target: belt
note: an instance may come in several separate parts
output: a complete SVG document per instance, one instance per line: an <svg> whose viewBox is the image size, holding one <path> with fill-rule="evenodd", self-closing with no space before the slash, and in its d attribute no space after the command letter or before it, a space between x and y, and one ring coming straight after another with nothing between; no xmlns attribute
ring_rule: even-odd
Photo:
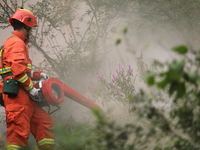
<svg viewBox="0 0 200 150"><path fill-rule="evenodd" d="M13 76L12 72L7 72L9 73L5 73L1 75L3 79L9 76ZM31 76L31 72L26 72L26 73L30 78Z"/></svg>

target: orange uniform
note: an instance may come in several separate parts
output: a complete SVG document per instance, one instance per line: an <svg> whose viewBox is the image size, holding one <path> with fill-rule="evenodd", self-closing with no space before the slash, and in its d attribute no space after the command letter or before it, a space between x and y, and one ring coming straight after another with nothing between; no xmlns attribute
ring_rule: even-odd
<svg viewBox="0 0 200 150"><path fill-rule="evenodd" d="M2 64L2 60L0 63L0 73L5 80L10 79L11 77L21 83L19 91L17 96L10 96L6 94L3 94L3 97L6 114L7 132L7 150L17 150L23 147L28 145L27 141L30 133L31 132L35 138L39 148L51 146L51 148L54 143L54 136L53 132L54 128L54 122L52 117L41 108L29 97L28 92L30 90L34 87L32 80L39 80L41 71L32 72L32 63L28 55L27 43L28 39L23 34L16 30L15 29L12 36L5 41L3 50L1 54L1 58L3 58L3 67Z"/></svg>

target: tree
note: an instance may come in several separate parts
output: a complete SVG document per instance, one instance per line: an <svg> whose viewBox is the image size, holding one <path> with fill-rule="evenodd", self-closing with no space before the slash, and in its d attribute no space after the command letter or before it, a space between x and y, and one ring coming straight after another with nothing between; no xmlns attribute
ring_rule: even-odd
<svg viewBox="0 0 200 150"><path fill-rule="evenodd" d="M62 80L70 82L69 84L79 80L80 84L82 83L80 76L87 76L90 71L97 67L106 52L106 38L108 34L107 31L111 23L111 22L104 23L109 16L106 16L106 14L102 14L102 10L98 10L88 1L78 1L60 0L56 1L50 0L44 0L35 4L29 5L30 9L37 17L39 26L34 32L30 42L45 58L40 64L40 65L36 67L57 76ZM13 14L18 7L17 1L3 1L0 5L2 9L0 13L1 15L1 28L6 28L8 25L7 19ZM77 10L82 6L80 5L85 5L86 9L80 10L84 12L79 13Z"/></svg>
<svg viewBox="0 0 200 150"><path fill-rule="evenodd" d="M172 32L176 33L171 35L174 36L184 40L182 41L193 46L199 46L198 42L199 40L199 21L198 17L199 11L199 0L195 0L191 2L184 0L171 1L171 0L167 1L163 0L155 0L151 1L143 0L138 0L138 8L136 12L142 18L138 18L138 22L140 22L140 27L145 28L150 28L154 29L152 33L153 34L158 34L161 28L161 30L165 29L166 31L167 32L173 31ZM165 33L163 35L163 40L167 40L168 33ZM173 39L172 36L170 39L174 40ZM130 20L130 24L131 26L131 22Z"/></svg>

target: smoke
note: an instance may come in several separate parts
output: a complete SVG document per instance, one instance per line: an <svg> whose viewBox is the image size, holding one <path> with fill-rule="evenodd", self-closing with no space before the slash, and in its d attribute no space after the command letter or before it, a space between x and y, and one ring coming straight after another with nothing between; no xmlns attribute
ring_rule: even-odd
<svg viewBox="0 0 200 150"><path fill-rule="evenodd" d="M173 28L167 28L163 26L154 26L148 25L150 20L145 20L140 14L140 12L138 12L133 15L131 13L126 16L122 16L111 23L107 30L107 34L106 39L101 39L100 45L98 45L98 49L100 54L104 54L101 60L101 65L94 69L83 72L79 67L75 68L76 72L73 76L75 80L71 84L79 92L86 95L88 87L91 82L96 80L96 73L104 73L108 74L114 72L114 71L118 64L121 64L128 67L129 64L133 68L134 74L138 74L140 70L140 66L138 62L142 60L146 66L150 68L152 63L154 59L164 62L172 59L175 55L171 51L171 47L185 42L180 33ZM88 117L88 110L68 99L64 107L69 108L69 111L67 111L67 115L69 112L75 119L79 120L81 114L87 114ZM80 32L83 33L87 27L87 23L81 23L77 20L73 21L73 27L80 27ZM137 92L141 88L147 89L146 85L142 82L140 78L136 78L135 85ZM77 8L76 13L81 14L89 8L84 3L80 3L82 4ZM116 40L119 39L122 41L116 46ZM85 19L89 21L91 16L89 14ZM124 28L128 28L128 32L124 33ZM101 24L105 24L108 22L104 22ZM120 9L125 10L125 7ZM123 112L123 109L117 109L120 110ZM132 16L128 18L127 16ZM107 106L102 106L103 108Z"/></svg>
<svg viewBox="0 0 200 150"><path fill-rule="evenodd" d="M126 16L121 16L117 19L112 22L107 31L106 39L101 39L100 45L98 45L98 49L101 54L103 53L103 57L101 57L101 65L94 69L85 71L81 70L80 66L72 69L76 70L73 76L73 82L63 79L67 84L69 83L79 92L84 95L87 95L88 91L88 87L91 82L96 80L96 73L104 73L108 74L114 72L118 64L121 64L127 67L130 65L133 69L134 74L138 74L140 67L137 62L140 60L144 61L145 64L150 67L153 60L155 59L164 62L170 60L175 56L171 53L170 49L174 46L185 42L179 32L174 29L166 28L162 26L148 26L149 20L145 20L140 14L140 12L138 12L133 15L132 12L130 14L126 14ZM63 120L69 117L73 117L76 121L84 121L91 118L90 110L75 102L71 100L66 98L65 102L62 104L61 109L59 113L54 116L60 115ZM118 118L124 118L130 114L126 112L124 107L115 103L110 103L106 106L105 104L104 106L100 104L103 110L108 111L112 111L109 116L118 116ZM37 65L43 60L43 56L36 50L32 47L30 50L30 57L35 65ZM79 27L82 35L87 27L87 20L91 20L90 15L88 15L85 23L80 23L78 19L72 22L74 27ZM1 35L6 35L0 37L1 45L9 36L12 31L11 27L4 30L0 30ZM87 11L88 7L85 3L81 3L81 5L77 8L76 13L81 15L83 12ZM137 78L135 84L136 89L138 92L140 88L147 88L140 78ZM62 36L57 36L59 44L63 44L65 41L60 37ZM116 40L121 38L121 42L116 46ZM124 28L128 28L128 32L124 33ZM69 28L65 28L66 33L70 31ZM127 8L121 8L121 10L125 10ZM36 2L31 0L27 2ZM100 24L105 24L108 22L104 22ZM100 33L104 33L101 30ZM127 16L132 16L128 18ZM96 58L100 59L98 56Z"/></svg>
<svg viewBox="0 0 200 150"><path fill-rule="evenodd" d="M125 16L116 20L113 26L115 27L114 30L111 30L106 40L107 48L108 46L107 52L102 62L101 67L97 71L99 74L103 73L110 74L114 73L119 63L126 67L130 64L133 69L134 74L138 75L141 66L137 64L141 59L150 70L152 64L155 59L162 62L170 61L177 56L171 51L171 48L177 45L184 44L188 44L188 40L186 42L181 33L174 28L167 28L164 26L155 24L155 26L147 25L152 21L141 17L140 12L137 12L137 14L127 14L127 16L132 16L130 19ZM120 118L125 118L130 119L131 114L126 112L126 109L119 104L114 102L108 102L107 105L101 105L103 110L107 111L107 113L113 119L117 120L119 122L123 122ZM142 78L137 77L134 86L138 92L142 87L146 91L148 91L148 88L141 79ZM116 39L120 39L121 43L116 44ZM124 33L124 28L128 28L128 32ZM117 23L117 27L115 26Z"/></svg>

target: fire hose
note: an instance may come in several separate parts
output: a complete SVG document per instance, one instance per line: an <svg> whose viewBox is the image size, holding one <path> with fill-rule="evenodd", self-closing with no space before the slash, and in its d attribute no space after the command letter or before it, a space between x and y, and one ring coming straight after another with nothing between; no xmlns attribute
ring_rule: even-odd
<svg viewBox="0 0 200 150"><path fill-rule="evenodd" d="M63 102L65 98L66 97L90 109L100 109L100 106L95 103L81 94L76 91L64 83L59 80L55 78L49 78L49 79L41 81L38 84L38 88L42 89L40 91L39 97L38 99L34 99L32 96L32 99L39 103L47 103L53 106L57 106L59 109L59 104L63 103Z"/></svg>

